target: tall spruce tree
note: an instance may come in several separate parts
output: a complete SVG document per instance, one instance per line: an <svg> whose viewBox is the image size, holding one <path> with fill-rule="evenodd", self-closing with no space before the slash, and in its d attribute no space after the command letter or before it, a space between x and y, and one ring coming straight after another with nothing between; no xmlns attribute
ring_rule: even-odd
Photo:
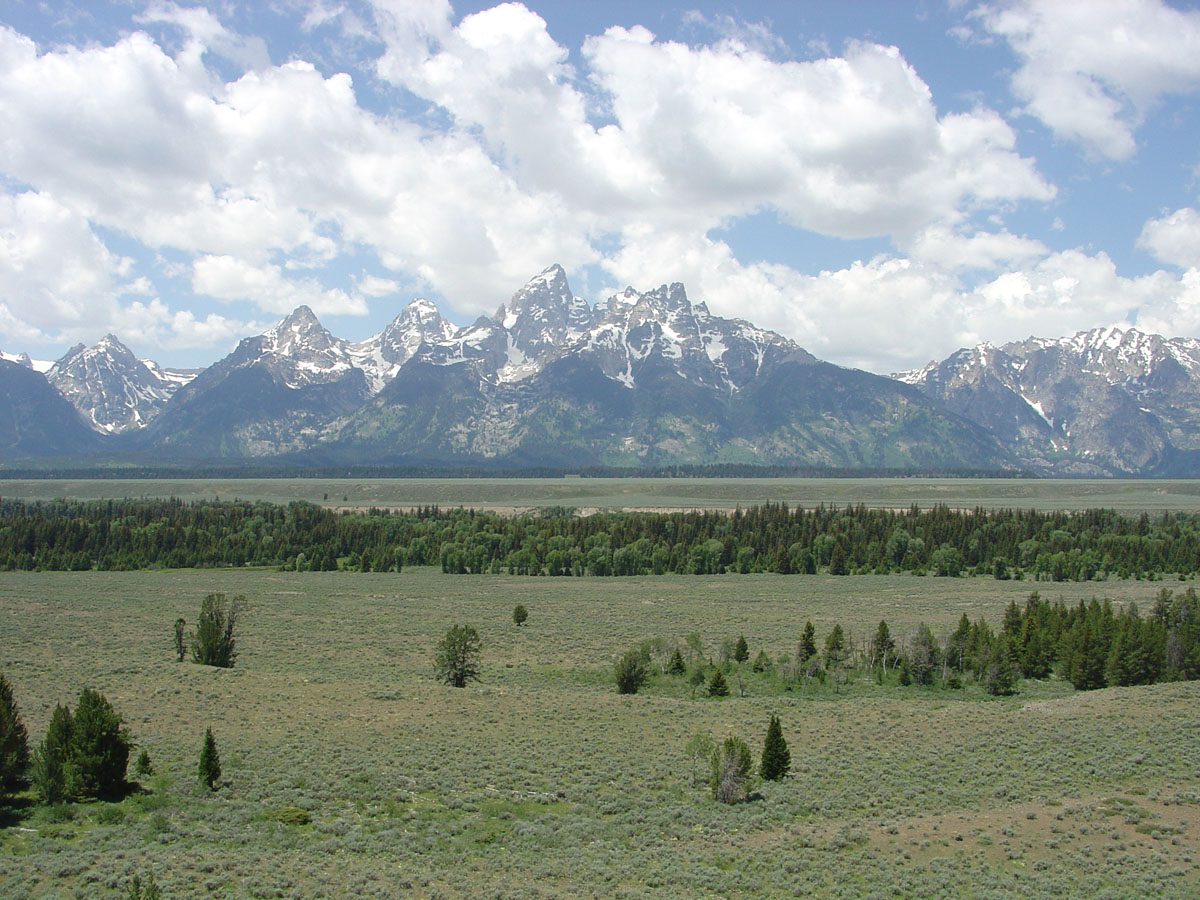
<svg viewBox="0 0 1200 900"><path fill-rule="evenodd" d="M30 761L27 732L14 698L11 685L3 674L0 674L0 797L10 793L21 786Z"/></svg>
<svg viewBox="0 0 1200 900"><path fill-rule="evenodd" d="M777 716L772 714L764 741L760 765L760 775L765 780L778 780L784 777L790 770L790 754L787 743L783 736L780 722Z"/></svg>
<svg viewBox="0 0 1200 900"><path fill-rule="evenodd" d="M44 737L34 756L33 765L33 780L36 793L40 801L46 804L56 804L68 799L68 773L71 766L71 751L73 731L73 719L69 708L58 703L52 714Z"/></svg>
<svg viewBox="0 0 1200 900"><path fill-rule="evenodd" d="M748 645L744 636L739 636L734 649L733 658L737 663L745 663L749 658L749 650Z"/></svg>
<svg viewBox="0 0 1200 900"><path fill-rule="evenodd" d="M798 648L799 663L803 664L816 655L817 651L815 636L815 629L811 621L807 621L802 632Z"/></svg>
<svg viewBox="0 0 1200 900"><path fill-rule="evenodd" d="M215 790L216 785L222 774L221 764L214 736L210 727L208 727L205 734L198 763L198 772L199 780L211 790Z"/></svg>

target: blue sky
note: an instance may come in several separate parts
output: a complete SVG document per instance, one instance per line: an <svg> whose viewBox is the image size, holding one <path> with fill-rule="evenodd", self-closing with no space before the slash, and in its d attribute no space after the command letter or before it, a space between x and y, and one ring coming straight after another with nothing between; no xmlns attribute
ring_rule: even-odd
<svg viewBox="0 0 1200 900"><path fill-rule="evenodd" d="M629 284L644 290L677 280L714 312L779 330L822 358L883 373L914 367L964 346L1123 324L1171 335L1200 336L1200 16L1195 5L1154 0L938 2L447 3L442 0L276 0L270 3L10 2L0 9L0 349L47 359L113 331L139 355L180 366L208 364L304 302L339 336L358 340L380 330L415 296L431 298L457 324L488 314L547 264L563 264L577 293L593 302Z"/></svg>

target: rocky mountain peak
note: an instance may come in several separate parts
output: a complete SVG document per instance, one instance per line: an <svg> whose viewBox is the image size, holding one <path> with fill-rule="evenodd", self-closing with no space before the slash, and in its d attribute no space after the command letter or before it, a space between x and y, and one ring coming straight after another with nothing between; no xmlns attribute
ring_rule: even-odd
<svg viewBox="0 0 1200 900"><path fill-rule="evenodd" d="M46 372L47 380L84 415L96 430L108 433L118 433L140 429L159 413L180 382L163 379L140 360L111 332L91 347L81 344L74 346Z"/></svg>

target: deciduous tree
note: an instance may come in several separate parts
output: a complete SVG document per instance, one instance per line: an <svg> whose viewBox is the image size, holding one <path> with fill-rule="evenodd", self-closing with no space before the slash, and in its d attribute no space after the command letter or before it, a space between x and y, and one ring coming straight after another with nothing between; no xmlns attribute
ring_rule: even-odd
<svg viewBox="0 0 1200 900"><path fill-rule="evenodd" d="M615 675L618 692L622 694L636 694L647 679L648 675L644 656L640 648L633 648L625 653L617 662L615 668Z"/></svg>

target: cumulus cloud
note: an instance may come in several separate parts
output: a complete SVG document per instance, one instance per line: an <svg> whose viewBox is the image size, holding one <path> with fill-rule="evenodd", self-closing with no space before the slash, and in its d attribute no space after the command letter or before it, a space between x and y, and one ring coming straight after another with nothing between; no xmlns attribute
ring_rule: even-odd
<svg viewBox="0 0 1200 900"><path fill-rule="evenodd" d="M254 41L232 33L210 9L156 2L142 20L176 26L185 37L176 48L135 30L109 46L43 48L0 26L0 173L29 193L5 195L5 216L22 223L4 247L43 263L6 266L0 332L61 335L69 317L133 329L164 346L226 345L243 329L304 302L320 314L362 315L413 281L443 296L459 321L493 310L515 287L553 261L575 270L596 264L614 284L642 287L678 280L719 314L741 316L794 337L820 356L881 371L905 368L981 338L1001 340L1137 318L1178 327L1192 320L1190 275L1123 279L1104 254L1058 254L1001 224L1009 209L1050 202L1056 195L1003 117L984 107L949 114L939 111L928 86L897 48L857 41L838 54L801 61L782 59L764 29L727 33L710 46L661 40L643 27L611 28L586 40L575 57L551 36L544 20L519 3L506 3L456 20L446 0L382 0L373 6L375 30L385 45L374 72L424 109L376 113L364 107L350 74L323 72L303 58L272 66ZM892 252L836 270L806 273L779 263L745 263L715 234L741 217L762 212L824 236L888 239ZM108 250L91 225L141 244L164 261L155 270L225 304L230 315L197 316L163 301L130 262ZM1075 66L1118 103L1108 120L1127 127L1168 87L1149 65L1142 79ZM1034 61L1052 8L1029 2L981 11L979 19ZM1184 263L1190 224L1148 222L1141 243L1166 262ZM303 28L319 30L349 14L341 3L310 2ZM213 54L238 67L236 76L218 77ZM48 242L44 253L26 245L38 234Z"/></svg>
<svg viewBox="0 0 1200 900"><path fill-rule="evenodd" d="M1054 191L1030 161L1015 152L1015 134L994 111L982 110L939 118L928 88L896 48L855 42L842 57L803 62L777 62L735 40L701 47L658 41L643 27L613 27L583 43L586 77L569 67L567 50L552 39L539 15L511 2L464 18L458 26L409 17L378 66L381 75L448 110L462 127L478 128L491 149L502 157L523 186L553 192L590 217L599 230L619 230L631 217L669 227L711 229L723 219L771 207L799 226L843 237L910 236L932 221L957 221L974 206L1052 198Z"/></svg>
<svg viewBox="0 0 1200 900"><path fill-rule="evenodd" d="M132 260L113 254L92 230L86 219L45 193L28 191L9 195L0 194L0 328L9 338L37 346L65 342L92 342L108 331L136 338L143 346L209 346L226 344L247 327L244 321L214 316L199 321L191 312L172 312L157 296L145 301L130 298L153 293L145 277L132 277Z"/></svg>
<svg viewBox="0 0 1200 900"><path fill-rule="evenodd" d="M1148 221L1144 226L1138 240L1138 245L1147 250L1161 262L1182 268L1200 269L1200 215L1195 208L1185 207L1161 218Z"/></svg>
<svg viewBox="0 0 1200 900"><path fill-rule="evenodd" d="M349 294L343 290L326 288L313 278L294 279L285 277L281 267L273 264L254 266L237 257L206 255L194 260L192 287L198 293L222 300L254 300L263 310L285 314L300 305L307 305L317 314L358 315L365 314L366 306L362 296Z"/></svg>
<svg viewBox="0 0 1200 900"><path fill-rule="evenodd" d="M1021 62L1012 77L1012 88L1027 113L1039 119L1060 137L1081 143L1092 152L1117 160L1131 157L1136 151L1135 131L1150 108L1165 95L1193 90L1200 85L1200 11L1174 9L1159 0L1109 0L1099 3L1063 2L1059 0L1013 0L980 6L974 14L988 32L1007 40Z"/></svg>

